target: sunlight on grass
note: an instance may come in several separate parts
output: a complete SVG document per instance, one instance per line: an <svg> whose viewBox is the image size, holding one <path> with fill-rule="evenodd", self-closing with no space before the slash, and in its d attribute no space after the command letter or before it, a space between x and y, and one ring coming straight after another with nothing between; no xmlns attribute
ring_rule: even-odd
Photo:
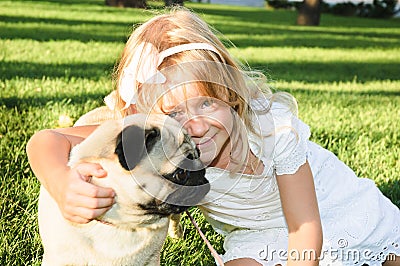
<svg viewBox="0 0 400 266"><path fill-rule="evenodd" d="M122 41L112 43L95 41L85 42L74 40L51 41L43 42L32 40L23 40L19 39L15 40L0 40L0 47L3 48L0 54L4 61L14 62L47 63L68 63L78 62L110 64L114 64L117 60L121 53L124 45Z"/></svg>
<svg viewBox="0 0 400 266"><path fill-rule="evenodd" d="M250 66L263 72L269 76L271 80L303 81L308 82L324 82L355 81L364 82L376 80L390 80L394 81L398 80L398 69L400 69L400 48L387 49L381 48L370 48L366 49L360 48L349 49L335 48L287 47L251 47L231 49L232 53L240 59L245 59Z"/></svg>
<svg viewBox="0 0 400 266"><path fill-rule="evenodd" d="M337 48L328 48L330 49L315 47L316 48L306 47L247 47L237 50L233 48L232 53L240 57L247 58L249 61L266 64L276 62L305 62L303 63L312 62L323 62L321 63L330 62L351 63L355 62L372 63L377 63L400 64L400 48L387 49L373 48L366 49L358 48L352 49L349 51L345 49Z"/></svg>

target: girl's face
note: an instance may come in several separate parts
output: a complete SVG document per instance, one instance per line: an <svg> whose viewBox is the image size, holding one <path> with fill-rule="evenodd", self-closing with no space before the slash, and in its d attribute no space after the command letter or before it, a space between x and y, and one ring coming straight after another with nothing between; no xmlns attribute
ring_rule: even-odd
<svg viewBox="0 0 400 266"><path fill-rule="evenodd" d="M200 160L207 166L225 166L229 161L231 148L230 137L233 126L233 117L230 107L222 101L211 97L202 95L194 84L181 87L175 88L163 96L161 109L171 117L175 119L185 128L196 144L197 147L200 151Z"/></svg>

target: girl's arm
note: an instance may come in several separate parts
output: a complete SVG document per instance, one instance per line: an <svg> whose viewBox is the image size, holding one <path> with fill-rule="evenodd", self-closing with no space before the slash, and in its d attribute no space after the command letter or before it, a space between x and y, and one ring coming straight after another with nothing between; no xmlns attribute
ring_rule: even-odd
<svg viewBox="0 0 400 266"><path fill-rule="evenodd" d="M110 208L114 202L114 193L112 189L99 187L91 184L87 182L92 175L99 177L106 177L106 172L97 164L93 164L85 163L73 168L67 166L70 151L72 147L78 144L91 133L92 133L97 126L84 126L78 127L48 130L43 130L36 133L32 136L27 145L27 154L30 165L34 173L40 181L57 203L64 217L68 220L79 223L87 223L92 219L102 214Z"/></svg>
<svg viewBox="0 0 400 266"><path fill-rule="evenodd" d="M288 227L289 235L288 258L288 265L318 265L318 259L320 255L322 247L322 229L318 207L313 179L312 173L307 161L305 164L300 167L296 173L288 175L277 175L277 181L280 193L283 210Z"/></svg>

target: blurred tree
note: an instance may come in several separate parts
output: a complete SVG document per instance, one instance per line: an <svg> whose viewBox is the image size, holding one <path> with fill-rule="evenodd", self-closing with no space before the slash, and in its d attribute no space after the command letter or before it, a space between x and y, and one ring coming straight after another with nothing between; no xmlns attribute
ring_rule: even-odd
<svg viewBox="0 0 400 266"><path fill-rule="evenodd" d="M185 5L182 3L185 1L181 0L165 0L165 6L172 6L177 5L181 6Z"/></svg>
<svg viewBox="0 0 400 266"><path fill-rule="evenodd" d="M122 7L127 7L142 8L146 8L146 0L105 0L105 4L109 6Z"/></svg>
<svg viewBox="0 0 400 266"><path fill-rule="evenodd" d="M291 1L287 0L267 0L267 2L268 6L272 7L276 9L282 8L285 9L290 8L296 6L296 2Z"/></svg>
<svg viewBox="0 0 400 266"><path fill-rule="evenodd" d="M299 5L298 10L297 25L316 26L318 26L320 22L320 16L321 12L320 7L320 0L304 0L300 6Z"/></svg>
<svg viewBox="0 0 400 266"><path fill-rule="evenodd" d="M396 13L400 11L398 9L396 12L397 0L374 0L371 7L365 12L364 16L378 18L389 18L396 14Z"/></svg>
<svg viewBox="0 0 400 266"><path fill-rule="evenodd" d="M374 18L389 18L393 17L396 13L400 13L400 8L397 8L397 0L374 0L369 3L361 2L357 4L350 2L337 3L329 5L323 2L321 4L321 12L326 13L331 13L336 15L349 16L371 17Z"/></svg>

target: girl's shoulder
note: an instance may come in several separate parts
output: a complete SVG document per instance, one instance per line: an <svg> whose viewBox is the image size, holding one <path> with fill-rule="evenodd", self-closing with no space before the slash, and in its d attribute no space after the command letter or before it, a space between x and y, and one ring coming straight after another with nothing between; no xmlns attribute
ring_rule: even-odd
<svg viewBox="0 0 400 266"><path fill-rule="evenodd" d="M264 159L272 164L277 174L290 174L296 171L300 165L304 164L307 154L308 148L308 140L311 134L309 126L299 119L292 111L290 107L279 102L272 102L272 104L267 101L263 102L257 100L253 105L257 108L254 112L253 126L258 134L261 142L259 146ZM260 109L267 107L269 109Z"/></svg>
<svg viewBox="0 0 400 266"><path fill-rule="evenodd" d="M307 138L310 136L310 130L308 125L298 118L296 113L294 113L293 108L283 103L279 102L272 102L267 99L260 99L255 99L250 102L250 106L252 109L254 115L252 120L253 122L254 131L263 136L268 136L272 134L276 136L283 134L293 134L300 133Z"/></svg>

